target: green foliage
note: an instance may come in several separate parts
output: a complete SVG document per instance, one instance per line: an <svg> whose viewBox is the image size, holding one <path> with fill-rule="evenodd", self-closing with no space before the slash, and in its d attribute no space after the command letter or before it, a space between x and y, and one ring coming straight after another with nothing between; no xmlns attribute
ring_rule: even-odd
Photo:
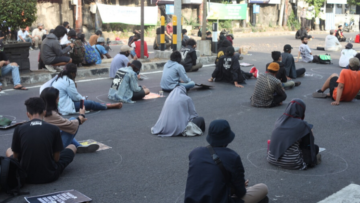
<svg viewBox="0 0 360 203"><path fill-rule="evenodd" d="M232 29L232 20L219 20L219 22L218 29L221 30L225 29L229 31L233 30ZM211 30L212 28L212 24L217 22L217 20L208 20L207 25L207 29Z"/></svg>
<svg viewBox="0 0 360 203"><path fill-rule="evenodd" d="M322 8L326 0L304 0L308 3L310 4L308 5L314 5L316 13L316 16L318 16L319 11L320 13L320 8ZM355 0L353 1L357 1L359 0Z"/></svg>
<svg viewBox="0 0 360 203"><path fill-rule="evenodd" d="M273 27L272 23L270 21L269 26L269 27Z"/></svg>
<svg viewBox="0 0 360 203"><path fill-rule="evenodd" d="M36 9L37 0L0 0L1 9L0 10L0 22L6 21L6 26L2 27L3 31L6 31L7 27L11 27L14 31L15 30L22 27L31 26L32 23L36 21L36 19L37 7Z"/></svg>
<svg viewBox="0 0 360 203"><path fill-rule="evenodd" d="M187 25L192 26L193 29L195 29L199 26L201 25L196 21L196 18L194 21L194 18L190 17L188 21L188 19L184 17L184 24Z"/></svg>
<svg viewBox="0 0 360 203"><path fill-rule="evenodd" d="M299 30L301 26L300 22L298 20L295 16L293 12L292 11L287 21L287 25L289 28L293 26L295 29L295 30Z"/></svg>
<svg viewBox="0 0 360 203"><path fill-rule="evenodd" d="M360 1L358 0L347 0L348 4L351 5L356 5L360 6Z"/></svg>

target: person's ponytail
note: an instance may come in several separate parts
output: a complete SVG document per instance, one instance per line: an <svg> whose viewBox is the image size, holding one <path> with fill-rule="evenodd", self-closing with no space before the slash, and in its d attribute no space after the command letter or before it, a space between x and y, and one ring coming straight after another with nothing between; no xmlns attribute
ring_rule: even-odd
<svg viewBox="0 0 360 203"><path fill-rule="evenodd" d="M77 71L77 67L76 64L72 63L70 63L66 65L63 71L62 71L58 74L58 78L56 80L63 77L64 76L66 76L73 80L76 79L70 74L75 73L76 75Z"/></svg>

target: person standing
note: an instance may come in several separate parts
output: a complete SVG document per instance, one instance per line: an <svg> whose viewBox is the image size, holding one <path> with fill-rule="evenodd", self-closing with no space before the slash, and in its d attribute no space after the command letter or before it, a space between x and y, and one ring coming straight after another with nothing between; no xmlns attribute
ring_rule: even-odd
<svg viewBox="0 0 360 203"><path fill-rule="evenodd" d="M39 45L41 45L43 36L44 35L46 34L46 30L43 29L43 24L41 23L39 23L36 29L33 30L32 34L33 38L34 48L35 50L39 49Z"/></svg>
<svg viewBox="0 0 360 203"><path fill-rule="evenodd" d="M326 30L325 25L326 15L323 8L322 9L321 7L320 12L318 16L320 20L320 31L324 31Z"/></svg>
<svg viewBox="0 0 360 203"><path fill-rule="evenodd" d="M304 27L307 27L311 29L312 17L312 7L311 6L307 9L306 14L306 26Z"/></svg>
<svg viewBox="0 0 360 203"><path fill-rule="evenodd" d="M301 13L301 28L305 28L307 23L305 22L307 22L306 17L306 9L307 8L303 7Z"/></svg>
<svg viewBox="0 0 360 203"><path fill-rule="evenodd" d="M249 180L245 180L245 171L239 154L233 150L227 147L235 138L235 133L232 131L228 121L220 119L211 122L206 139L209 144L208 146L195 148L189 155L189 166L185 192L185 199L184 203L226 203L230 202L253 203L263 203L268 202L268 187L262 183L249 187Z"/></svg>
<svg viewBox="0 0 360 203"><path fill-rule="evenodd" d="M312 6L311 17L311 30L315 30L315 20L316 14L314 6Z"/></svg>

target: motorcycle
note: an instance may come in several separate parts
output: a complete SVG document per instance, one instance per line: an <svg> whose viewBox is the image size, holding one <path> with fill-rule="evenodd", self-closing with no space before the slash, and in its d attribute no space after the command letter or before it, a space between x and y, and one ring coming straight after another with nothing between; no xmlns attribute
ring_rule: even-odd
<svg viewBox="0 0 360 203"><path fill-rule="evenodd" d="M344 25L343 31L348 32L350 32L352 30L355 23L354 20L351 20L350 23L345 22Z"/></svg>

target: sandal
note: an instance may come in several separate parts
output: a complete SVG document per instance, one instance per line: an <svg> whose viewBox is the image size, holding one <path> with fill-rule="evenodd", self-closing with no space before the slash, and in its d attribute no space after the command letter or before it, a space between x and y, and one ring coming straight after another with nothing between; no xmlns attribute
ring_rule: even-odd
<svg viewBox="0 0 360 203"><path fill-rule="evenodd" d="M16 88L14 87L15 90L29 90L27 88L21 85L22 86L20 86Z"/></svg>

